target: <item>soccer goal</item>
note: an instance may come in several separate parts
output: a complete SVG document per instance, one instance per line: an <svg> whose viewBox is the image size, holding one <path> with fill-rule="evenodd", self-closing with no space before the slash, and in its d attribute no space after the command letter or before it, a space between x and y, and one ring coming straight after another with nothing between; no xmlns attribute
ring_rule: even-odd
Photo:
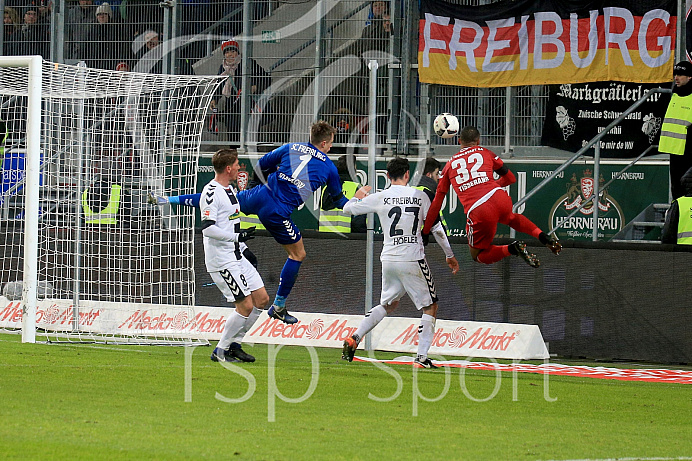
<svg viewBox="0 0 692 461"><path fill-rule="evenodd" d="M184 344L207 342L197 334L204 320L195 316L194 213L185 206L171 213L147 202L149 191L171 195L195 191L201 133L207 108L220 80L216 77L161 75L99 70L45 62L36 57L1 57L0 62L0 128L3 139L2 182L0 186L0 329L22 331L23 341L89 341L119 343Z"/></svg>

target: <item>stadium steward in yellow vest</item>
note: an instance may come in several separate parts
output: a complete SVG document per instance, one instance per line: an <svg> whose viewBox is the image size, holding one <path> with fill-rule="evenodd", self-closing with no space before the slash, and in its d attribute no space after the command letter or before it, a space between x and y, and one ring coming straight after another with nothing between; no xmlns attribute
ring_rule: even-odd
<svg viewBox="0 0 692 461"><path fill-rule="evenodd" d="M692 245L692 168L685 173L681 179L681 183L686 191L686 195L673 200L670 208L667 213L661 239L662 243L673 243L688 245Z"/></svg>
<svg viewBox="0 0 692 461"><path fill-rule="evenodd" d="M107 225L116 225L118 222L118 214L120 209L121 195L121 186L116 184L109 184L105 182L99 181L92 186L83 191L81 199L85 222L86 224Z"/></svg>
<svg viewBox="0 0 692 461"><path fill-rule="evenodd" d="M351 216L335 206L326 188L323 188L320 203L319 232L343 233L342 234L367 232L366 215L356 216ZM334 162L337 169L342 187L342 192L348 200L353 197L357 189L361 187L359 183L352 181L348 166L346 155L342 155Z"/></svg>
<svg viewBox="0 0 692 461"><path fill-rule="evenodd" d="M661 129L661 134L659 142L659 152L670 154L670 177L672 198L676 199L686 194L680 182L681 177L692 165L692 141L690 141L690 133L688 129L692 123L692 85L690 81L692 77L692 63L685 61L681 61L674 66L673 72L674 84L673 93L670 100Z"/></svg>
<svg viewBox="0 0 692 461"><path fill-rule="evenodd" d="M425 192L432 202L435 196L439 180L439 176L442 164L433 157L427 157L425 161L423 173L416 188ZM440 212L440 219L445 230L445 233L447 227L442 212Z"/></svg>

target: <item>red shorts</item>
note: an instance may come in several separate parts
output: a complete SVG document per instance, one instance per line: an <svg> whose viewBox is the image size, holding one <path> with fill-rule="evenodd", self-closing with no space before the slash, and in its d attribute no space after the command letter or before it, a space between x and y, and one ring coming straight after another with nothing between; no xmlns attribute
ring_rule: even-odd
<svg viewBox="0 0 692 461"><path fill-rule="evenodd" d="M486 249L491 247L495 236L498 223L507 224L513 215L511 199L504 190L498 190L485 202L473 208L467 217L467 222L466 229L470 247L480 249Z"/></svg>

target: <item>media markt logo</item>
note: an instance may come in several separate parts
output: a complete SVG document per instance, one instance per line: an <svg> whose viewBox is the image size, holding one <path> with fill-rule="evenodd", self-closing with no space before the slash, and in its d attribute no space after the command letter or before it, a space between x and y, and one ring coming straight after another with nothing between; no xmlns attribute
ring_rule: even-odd
<svg viewBox="0 0 692 461"><path fill-rule="evenodd" d="M585 169L581 178L577 178L577 174L573 173L569 181L566 185L566 193L557 200L551 209L549 217L553 228L559 228L556 232L559 237L578 239L591 239L593 231L593 219L594 207L592 201L587 201L594 191L595 182L591 169ZM599 180L599 195L597 203L598 209L598 238L611 238L623 227L623 212L621 207L618 203L608 192L608 188L600 189L606 182L601 174ZM577 209L581 209L576 214L568 218Z"/></svg>

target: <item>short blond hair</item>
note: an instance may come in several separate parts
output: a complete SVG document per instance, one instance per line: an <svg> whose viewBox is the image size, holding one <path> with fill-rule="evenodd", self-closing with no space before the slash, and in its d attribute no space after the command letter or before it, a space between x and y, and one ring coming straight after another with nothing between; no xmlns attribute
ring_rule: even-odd
<svg viewBox="0 0 692 461"><path fill-rule="evenodd" d="M317 146L323 141L327 141L331 139L334 134L336 133L336 129L327 122L323 120L320 120L312 124L311 129L310 141L313 145Z"/></svg>
<svg viewBox="0 0 692 461"><path fill-rule="evenodd" d="M212 160L212 164L214 169L216 173L221 173L225 170L227 166L231 166L238 160L238 156L237 149L233 148L223 148L214 153Z"/></svg>

